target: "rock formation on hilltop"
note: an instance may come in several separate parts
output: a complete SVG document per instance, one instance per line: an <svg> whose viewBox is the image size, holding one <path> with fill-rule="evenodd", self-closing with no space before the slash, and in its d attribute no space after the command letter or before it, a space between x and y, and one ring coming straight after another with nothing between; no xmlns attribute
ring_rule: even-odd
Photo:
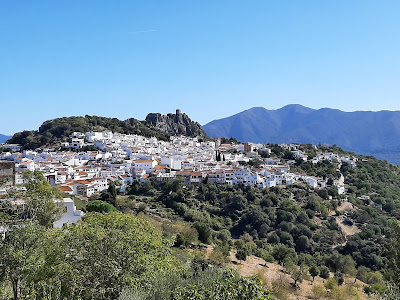
<svg viewBox="0 0 400 300"><path fill-rule="evenodd" d="M38 130L26 131L16 133L7 141L10 143L20 144L25 149L34 149L42 147L47 147L60 146L60 143L67 140L71 133L76 132L81 132L100 131L107 130L124 134L135 134L147 137L155 137L161 140L168 141L171 135L183 135L193 137L199 136L202 137L208 137L199 123L193 121L186 115L177 110L177 114L162 115L158 113L149 114L144 121L133 118L125 120L120 120L116 118L110 118L98 116L75 116L58 118L46 121L42 124Z"/></svg>
<svg viewBox="0 0 400 300"><path fill-rule="evenodd" d="M172 135L183 135L193 137L198 136L203 137L207 137L207 136L201 125L197 122L193 121L184 113L177 109L175 114L170 113L166 115L163 115L159 113L149 113L145 120L146 125L150 128L156 129Z"/></svg>

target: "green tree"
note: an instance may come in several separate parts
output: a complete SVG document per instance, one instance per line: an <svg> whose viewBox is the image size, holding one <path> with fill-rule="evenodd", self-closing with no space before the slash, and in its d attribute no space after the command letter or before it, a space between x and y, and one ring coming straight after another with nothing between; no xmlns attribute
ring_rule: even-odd
<svg viewBox="0 0 400 300"><path fill-rule="evenodd" d="M295 260L297 255L296 254L293 248L288 248L288 247L282 244L277 244L279 245L275 245L273 249L272 256L277 260L279 264L282 264L285 259L285 258L290 257L293 261Z"/></svg>
<svg viewBox="0 0 400 300"><path fill-rule="evenodd" d="M317 266L314 265L310 267L309 272L313 279L313 283L315 278L315 277L319 275L320 271Z"/></svg>
<svg viewBox="0 0 400 300"><path fill-rule="evenodd" d="M264 290L262 286L262 282L256 278L245 278L230 270L226 270L223 274L223 276L214 280L207 282L207 284L201 283L192 284L184 286L178 286L173 292L171 296L171 300L185 300L189 299L204 300L214 299L219 300L234 300L238 299L259 300L267 300L272 298L268 291Z"/></svg>
<svg viewBox="0 0 400 300"><path fill-rule="evenodd" d="M327 264L330 268L335 274L342 266L342 259L343 259L342 255L335 251L335 252L328 257L327 256L326 262Z"/></svg>
<svg viewBox="0 0 400 300"><path fill-rule="evenodd" d="M295 265L291 270L290 272L291 276L294 281L294 286L296 287L298 282L300 282L300 283L305 279L307 278L308 270L308 269L305 264L301 264L300 266Z"/></svg>
<svg viewBox="0 0 400 300"><path fill-rule="evenodd" d="M308 237L303 235L296 240L296 251L301 252L308 250L310 248L311 244Z"/></svg>
<svg viewBox="0 0 400 300"><path fill-rule="evenodd" d="M343 273L336 273L334 278L337 280L338 284L338 285L342 285L344 282L344 277Z"/></svg>
<svg viewBox="0 0 400 300"><path fill-rule="evenodd" d="M237 251L235 255L236 257L239 261L245 261L247 257L247 253L245 249L240 249L238 250Z"/></svg>
<svg viewBox="0 0 400 300"><path fill-rule="evenodd" d="M116 211L116 208L112 205L111 204L104 201L98 200L93 200L95 201L91 201L87 204L86 209L89 212L95 212L106 213L114 211Z"/></svg>
<svg viewBox="0 0 400 300"><path fill-rule="evenodd" d="M65 229L48 229L45 241L39 246L35 244L30 248L41 249L40 253L29 260L41 264L27 267L33 274L25 282L25 295L35 295L36 299L43 299L48 291L59 290L59 299L116 299L124 288L132 286L144 288L149 281L165 271L178 271L182 269L181 264L171 255L171 247L174 241L163 238L160 232L147 222L132 215L115 212L105 214L95 213L89 213L78 223Z"/></svg>
<svg viewBox="0 0 400 300"><path fill-rule="evenodd" d="M274 231L272 234L268 236L268 242L272 244L278 244L280 242L280 238L279 237Z"/></svg>
<svg viewBox="0 0 400 300"><path fill-rule="evenodd" d="M193 226L197 231L199 240L204 243L207 244L210 242L211 234L211 229L209 225L205 223L197 222L196 221L193 225Z"/></svg>
<svg viewBox="0 0 400 300"><path fill-rule="evenodd" d="M330 275L330 271L328 267L324 266L321 266L320 269L320 277L324 279L329 279Z"/></svg>
<svg viewBox="0 0 400 300"><path fill-rule="evenodd" d="M294 160L295 158L293 152L287 150L287 151L284 152L284 159L289 160Z"/></svg>
<svg viewBox="0 0 400 300"><path fill-rule="evenodd" d="M24 211L21 215L25 216L30 222L36 222L40 225L51 228L54 222L60 214L60 208L57 204L57 200L61 198L60 193L48 183L46 179L41 172L37 171L33 172L27 172L23 174L27 182L25 185L26 191L19 195L21 198L26 200L26 204L24 207Z"/></svg>
<svg viewBox="0 0 400 300"><path fill-rule="evenodd" d="M36 271L43 262L41 259L40 251L45 229L41 226L27 224L23 226L15 226L9 229L0 245L0 267L2 278L11 282L13 293L13 299L15 300L19 299L20 295L21 287L27 284L34 276Z"/></svg>
<svg viewBox="0 0 400 300"><path fill-rule="evenodd" d="M400 221L396 221L391 224L391 230L392 240L390 252L390 260L388 273L388 277L391 283L391 290L393 294L400 295Z"/></svg>
<svg viewBox="0 0 400 300"><path fill-rule="evenodd" d="M114 182L110 182L109 185L108 189L104 191L102 191L100 198L104 201L109 203L114 206L116 205L116 201L117 191Z"/></svg>

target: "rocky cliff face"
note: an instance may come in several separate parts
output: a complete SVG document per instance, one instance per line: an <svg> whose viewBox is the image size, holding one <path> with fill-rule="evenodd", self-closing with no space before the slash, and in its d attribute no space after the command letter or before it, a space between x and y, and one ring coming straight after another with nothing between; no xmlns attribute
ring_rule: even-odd
<svg viewBox="0 0 400 300"><path fill-rule="evenodd" d="M198 136L203 137L207 136L199 123L191 120L185 113L181 113L181 110L176 110L176 114L168 113L170 114L164 115L157 113L149 113L145 120L145 124L151 128L157 129L169 134L178 135L183 135L193 137Z"/></svg>

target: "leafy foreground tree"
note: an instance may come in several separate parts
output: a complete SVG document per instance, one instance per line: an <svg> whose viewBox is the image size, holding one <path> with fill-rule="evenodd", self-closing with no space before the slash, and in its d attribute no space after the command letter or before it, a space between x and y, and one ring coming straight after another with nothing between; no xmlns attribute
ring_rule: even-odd
<svg viewBox="0 0 400 300"><path fill-rule="evenodd" d="M8 281L11 283L13 295L13 299L17 300L20 296L21 287L28 282L30 282L36 276L35 272L42 265L40 249L43 238L45 232L45 228L41 226L29 225L22 227L16 227L7 233L4 240L1 241L0 246L0 281Z"/></svg>
<svg viewBox="0 0 400 300"><path fill-rule="evenodd" d="M89 212L95 212L106 213L114 211L116 211L116 208L112 205L111 204L101 200L95 200L90 202L89 202L86 207L86 210Z"/></svg>
<svg viewBox="0 0 400 300"><path fill-rule="evenodd" d="M41 251L46 233L46 228L51 228L54 222L60 213L60 208L56 199L60 198L59 192L49 184L41 172L36 171L34 172L25 172L24 176L28 183L24 184L25 189L17 189L9 191L9 198L25 199L25 205L12 206L10 202L6 201L2 201L1 214L1 224L7 231L3 239L0 238L0 278L1 282L9 282L11 285L13 299L18 299L27 282L34 280L37 271L43 264Z"/></svg>
<svg viewBox="0 0 400 300"><path fill-rule="evenodd" d="M149 224L145 221L128 214L114 213L103 214L95 213L89 213L81 222L66 229L45 229L36 225L29 227L15 228L6 234L6 238L3 242L0 251L2 262L1 268L3 279L12 283L16 288L14 292L14 299L30 297L36 299L116 299L125 287L134 286L145 289L152 278L165 271L178 271L182 265L172 256L171 251L173 241L166 239Z"/></svg>
<svg viewBox="0 0 400 300"><path fill-rule="evenodd" d="M16 189L10 191L8 196L11 198L22 199L26 200L26 204L17 208L11 208L7 211L10 216L10 223L13 224L23 222L28 222L41 225L49 228L53 226L54 221L58 218L61 213L60 207L63 205L58 201L61 197L59 191L51 186L41 172L37 171L33 172L28 171L24 173L24 177L27 182L24 186L25 190Z"/></svg>
<svg viewBox="0 0 400 300"><path fill-rule="evenodd" d="M235 299L263 300L272 299L269 293L262 288L262 284L260 280L256 278L245 278L230 270L226 270L221 276L220 280L210 282L206 285L199 283L186 286L180 286L174 290L171 296L171 300L185 300L189 299L204 300L212 299L219 300L237 300Z"/></svg>
<svg viewBox="0 0 400 300"><path fill-rule="evenodd" d="M209 267L207 263L205 264L200 260L194 259L191 263L190 269L186 269L182 272L169 272L162 274L151 281L147 289L130 288L123 291L118 300L151 300L168 299L172 300L203 299L231 300L235 299L248 300L259 300L272 299L270 293L262 288L262 283L257 277L246 278L239 276L237 272L232 270L215 267Z"/></svg>

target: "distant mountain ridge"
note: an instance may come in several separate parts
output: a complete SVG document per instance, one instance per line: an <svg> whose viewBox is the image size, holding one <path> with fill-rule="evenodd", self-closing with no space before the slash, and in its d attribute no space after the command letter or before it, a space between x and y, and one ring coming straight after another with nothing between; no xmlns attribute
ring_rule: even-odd
<svg viewBox="0 0 400 300"><path fill-rule="evenodd" d="M0 134L0 143L5 143L9 138L10 140L11 136L7 136L2 134Z"/></svg>
<svg viewBox="0 0 400 300"><path fill-rule="evenodd" d="M324 108L316 110L296 104L291 104L276 110L270 110L260 107L255 107L226 118L215 120L202 127L211 138L220 137L233 137L243 142L286 143L310 143L315 144L326 143L331 145L335 144L347 150L369 155L373 155L393 163L400 164L400 111L380 111L376 112L368 111L345 112L336 109Z"/></svg>

